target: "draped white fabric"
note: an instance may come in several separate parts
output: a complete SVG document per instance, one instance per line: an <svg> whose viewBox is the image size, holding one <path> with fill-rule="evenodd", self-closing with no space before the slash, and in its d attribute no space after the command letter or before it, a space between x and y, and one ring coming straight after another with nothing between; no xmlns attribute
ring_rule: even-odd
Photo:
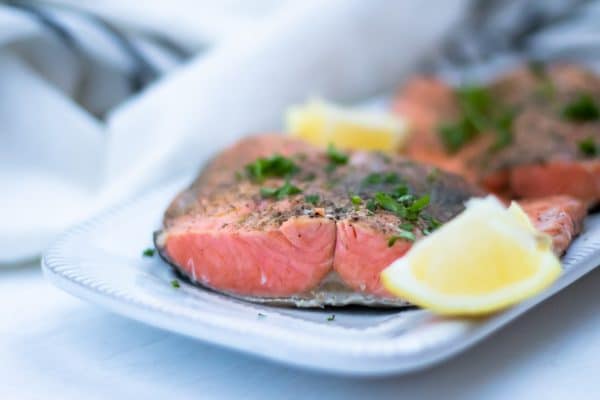
<svg viewBox="0 0 600 400"><path fill-rule="evenodd" d="M48 12L78 35L76 52L60 41L26 12L10 7L0 7L0 188L0 263L36 256L60 231L108 206L185 171L193 171L214 152L244 134L280 128L282 111L290 104L316 94L336 100L357 100L394 87L460 18L468 0L445 1L424 25L422 16L430 10L426 2L414 0L403 2L347 0L289 2L261 1L254 9L234 7L236 2L228 2L237 13L184 0L177 2L150 2L148 7L133 7L140 2L59 2L96 13L129 33L159 68L161 77L140 93L134 94L127 79L131 63L91 24L84 23L67 8L50 8ZM193 56L185 61L152 50L151 32L169 35L171 41L176 41Z"/></svg>

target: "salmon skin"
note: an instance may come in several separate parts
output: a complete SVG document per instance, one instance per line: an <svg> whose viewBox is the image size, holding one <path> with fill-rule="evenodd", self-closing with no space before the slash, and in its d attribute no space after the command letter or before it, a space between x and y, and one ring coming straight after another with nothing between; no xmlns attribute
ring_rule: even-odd
<svg viewBox="0 0 600 400"><path fill-rule="evenodd" d="M155 244L161 256L192 282L217 291L251 301L305 307L356 304L375 306L407 306L406 302L387 293L379 281L380 271L408 251L414 242L462 211L466 199L485 194L479 188L457 175L401 157L372 152L330 153L283 135L261 135L247 138L221 153L206 166L188 189L176 196L165 213L162 230L155 233ZM552 235L557 253L561 253L579 231L585 210L580 201L567 197L532 200L523 205L535 226ZM269 160L284 172L286 176L265 176L254 180L250 173L259 169L257 160ZM407 200L401 204L385 195L396 191L394 198Z"/></svg>
<svg viewBox="0 0 600 400"><path fill-rule="evenodd" d="M576 66L566 65L540 66L534 65L516 70L477 90L455 89L435 77L417 77L409 81L395 99L395 110L408 118L414 130L408 145L407 155L414 159L429 163L462 175L488 190L506 198L539 198L556 195L569 195L582 201L591 207L598 203L600 196L600 80L595 74ZM479 113L472 108L479 106L484 113L486 106L491 109L492 123L482 123Z"/></svg>

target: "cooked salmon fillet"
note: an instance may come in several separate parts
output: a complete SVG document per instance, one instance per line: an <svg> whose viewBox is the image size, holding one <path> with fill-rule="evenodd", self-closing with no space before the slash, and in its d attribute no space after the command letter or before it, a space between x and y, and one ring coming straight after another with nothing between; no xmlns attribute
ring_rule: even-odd
<svg viewBox="0 0 600 400"><path fill-rule="evenodd" d="M587 209L583 203L577 199L567 196L551 196L546 198L523 200L518 203L529 217L536 229L549 235L552 238L554 251L558 256L564 253L576 235L578 235L583 227L583 221L587 213Z"/></svg>
<svg viewBox="0 0 600 400"><path fill-rule="evenodd" d="M397 156L392 157L376 152L355 152L343 154L343 162L333 163L330 154L298 140L281 135L261 135L244 139L214 158L201 172L193 184L174 199L165 214L163 229L156 234L155 241L160 254L191 281L225 293L246 296L280 297L311 293L332 276L354 291L384 298L389 296L379 281L380 271L409 250L413 242L461 212L465 201L471 197L483 195L482 191L459 176ZM558 251L562 252L577 233L585 210L578 201L566 197L546 203L542 200L528 201L524 206L535 225L552 234ZM274 156L293 162L293 173L286 176L269 176L261 180L250 179L248 165ZM404 214L393 209L399 204L389 201L383 194L400 190L408 202ZM285 194L272 196L275 188L287 188Z"/></svg>
<svg viewBox="0 0 600 400"><path fill-rule="evenodd" d="M480 130L499 131L475 134L464 143L456 142L466 130L457 125L468 111L454 89L442 81L432 77L417 77L407 83L396 98L394 109L407 117L414 129L406 153L411 158L432 164L459 174L497 194L509 198L536 198L554 195L569 195L580 199L591 207L600 200L600 114L597 107L600 103L600 79L594 74L579 67L567 65L557 65L540 69L524 67L502 77L483 88L492 108L504 108L510 115L503 127L496 129L485 126ZM504 143L495 146L496 135L506 129ZM444 139L450 140L451 150ZM471 95L484 96L480 92Z"/></svg>

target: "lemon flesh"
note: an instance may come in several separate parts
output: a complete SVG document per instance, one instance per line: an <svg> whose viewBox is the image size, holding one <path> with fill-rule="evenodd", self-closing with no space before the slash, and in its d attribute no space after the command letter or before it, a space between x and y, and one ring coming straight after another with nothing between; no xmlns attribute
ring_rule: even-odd
<svg viewBox="0 0 600 400"><path fill-rule="evenodd" d="M331 143L340 148L361 150L376 150L390 152L400 149L405 142L407 131L403 120L392 114L376 111L363 110L351 108L346 108L319 100L313 100L304 105L292 107L288 110L286 117L287 131L294 136L299 137L317 146L326 146Z"/></svg>
<svg viewBox="0 0 600 400"><path fill-rule="evenodd" d="M429 236L419 242L404 256L382 272L382 281L387 290L415 304L444 315L479 315L494 312L519 302L536 294L551 284L561 273L560 263L552 251L550 238L535 231L526 215L515 202L508 210L493 197L470 200L464 212Z"/></svg>

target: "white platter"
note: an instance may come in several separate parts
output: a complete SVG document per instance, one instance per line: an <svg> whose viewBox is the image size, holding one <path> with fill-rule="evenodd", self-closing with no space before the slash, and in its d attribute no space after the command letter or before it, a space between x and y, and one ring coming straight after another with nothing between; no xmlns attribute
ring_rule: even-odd
<svg viewBox="0 0 600 400"><path fill-rule="evenodd" d="M152 232L159 227L163 211L170 200L186 183L178 181L134 201L109 211L64 233L45 254L42 263L45 274L49 280L69 293L128 317L171 331L287 364L342 374L375 376L400 373L424 368L444 360L471 346L590 271L600 263L600 215L588 217L583 235L576 240L563 260L565 272L553 286L538 296L495 316L475 321L440 319L422 310L403 311L360 308L308 310L269 307L247 303L195 287L182 281L179 289L173 288L170 282L176 277L170 268L156 256L152 258L142 257L141 252L152 244Z"/></svg>

